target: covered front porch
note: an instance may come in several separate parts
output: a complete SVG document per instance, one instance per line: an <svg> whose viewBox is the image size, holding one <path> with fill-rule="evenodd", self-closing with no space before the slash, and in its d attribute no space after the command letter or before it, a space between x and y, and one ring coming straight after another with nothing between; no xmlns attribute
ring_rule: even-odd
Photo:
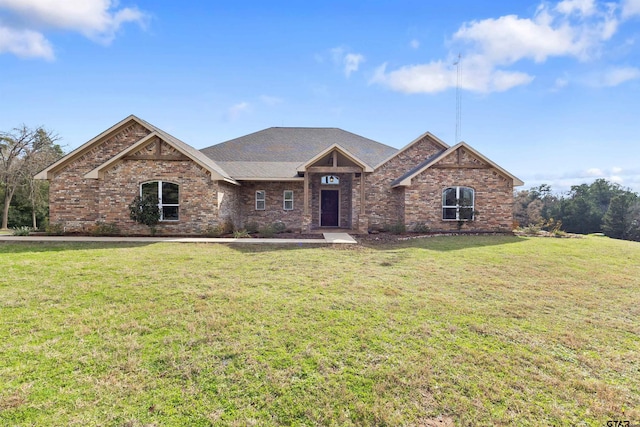
<svg viewBox="0 0 640 427"><path fill-rule="evenodd" d="M304 176L304 192L303 227L307 232L334 230L339 230L357 233L367 232L367 226L365 204L365 184L366 174L372 171L371 167L360 161L338 146L332 146L307 163L299 167L298 173Z"/></svg>

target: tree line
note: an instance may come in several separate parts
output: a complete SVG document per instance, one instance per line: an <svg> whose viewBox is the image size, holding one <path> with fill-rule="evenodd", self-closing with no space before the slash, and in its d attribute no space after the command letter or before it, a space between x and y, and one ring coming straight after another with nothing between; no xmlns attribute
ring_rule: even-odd
<svg viewBox="0 0 640 427"><path fill-rule="evenodd" d="M604 179L598 179L592 183L572 186L568 193L560 195L554 194L550 186L545 184L526 190L522 190L515 193L514 207L514 220L521 227L558 228L566 232L582 234L601 233L613 238L640 241L640 198L638 194L622 187L618 184L609 182Z"/></svg>
<svg viewBox="0 0 640 427"><path fill-rule="evenodd" d="M48 215L48 182L33 179L34 175L63 156L64 152L58 143L59 136L42 127L31 128L24 125L7 132L0 131L0 192L1 222L0 229L24 227L30 227L36 229L41 225L45 225Z"/></svg>

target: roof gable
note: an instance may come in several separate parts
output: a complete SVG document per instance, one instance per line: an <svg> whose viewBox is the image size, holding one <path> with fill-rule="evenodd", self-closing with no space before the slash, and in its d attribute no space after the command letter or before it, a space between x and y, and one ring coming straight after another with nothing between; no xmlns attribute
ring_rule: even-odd
<svg viewBox="0 0 640 427"><path fill-rule="evenodd" d="M381 161L375 165L374 169L376 169L388 162L394 158L400 155L415 145L423 141L425 138L432 142L436 145L438 145L443 149L441 150L446 150L450 148L446 143L438 138L434 135L429 132L426 132L421 135L402 148Z"/></svg>
<svg viewBox="0 0 640 427"><path fill-rule="evenodd" d="M458 150L462 148L468 151L479 160L487 165L487 166L495 169L505 176L513 180L513 186L519 186L524 185L523 181L513 175L483 155L464 142L461 142L439 154L427 159L401 177L392 182L392 187L410 186L413 178L438 163L439 163Z"/></svg>
<svg viewBox="0 0 640 427"><path fill-rule="evenodd" d="M334 144L319 153L315 156L299 166L297 167L298 172L303 172L327 155L335 151L342 154L346 158L360 167L366 172L372 172L373 168L372 167L344 148L337 144Z"/></svg>
<svg viewBox="0 0 640 427"><path fill-rule="evenodd" d="M36 175L35 179L51 179L56 171L61 169L75 159L102 143L110 136L135 122L151 132L138 141L104 162L86 174L85 178L97 179L102 171L118 162L125 156L133 153L143 147L145 143L149 143L154 138L158 138L166 143L207 170L211 172L212 179L220 179L237 184L224 170L211 159L189 145L134 115L131 115L121 121L71 152Z"/></svg>

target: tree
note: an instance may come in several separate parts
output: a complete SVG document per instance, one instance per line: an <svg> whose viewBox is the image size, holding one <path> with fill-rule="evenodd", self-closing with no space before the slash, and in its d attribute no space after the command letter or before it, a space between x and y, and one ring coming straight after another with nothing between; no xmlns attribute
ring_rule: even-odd
<svg viewBox="0 0 640 427"><path fill-rule="evenodd" d="M617 195L626 193L618 184L610 183L604 179L599 179L590 184L573 185L567 197L562 198L556 209L553 213L554 218L561 220L565 231L584 234L602 231L603 222L603 218L613 198Z"/></svg>
<svg viewBox="0 0 640 427"><path fill-rule="evenodd" d="M617 195L612 198L603 219L603 231L607 236L618 239L629 239L637 233L637 226L634 222L634 215L636 210L637 198L635 194L628 192L626 193Z"/></svg>
<svg viewBox="0 0 640 427"><path fill-rule="evenodd" d="M0 132L0 181L4 190L2 220L1 229L7 229L9 208L15 192L20 185L24 185L37 171L45 167L58 156L62 154L61 148L55 143L60 137L41 127L34 129L24 126L16 128L9 132Z"/></svg>
<svg viewBox="0 0 640 427"><path fill-rule="evenodd" d="M628 234L627 239L635 241L640 241L640 201L636 201L634 205L630 208L629 213L629 223Z"/></svg>
<svg viewBox="0 0 640 427"><path fill-rule="evenodd" d="M30 205L32 228L38 229L37 218L38 210L46 208L47 198L48 182L34 179L34 175L41 171L46 167L62 157L64 153L61 147L53 142L48 134L42 128L36 131L37 137L41 139L40 150L34 152L25 158L24 164L22 170L22 179L25 190Z"/></svg>
<svg viewBox="0 0 640 427"><path fill-rule="evenodd" d="M130 218L138 223L148 226L152 235L155 235L157 225L161 216L159 205L158 195L146 194L142 196L136 196L129 206L130 214Z"/></svg>
<svg viewBox="0 0 640 427"><path fill-rule="evenodd" d="M531 189L518 191L514 196L514 218L522 228L531 225L539 225L550 219L552 211L558 202L557 196L552 195L551 187L546 184L542 184L538 187L532 187Z"/></svg>

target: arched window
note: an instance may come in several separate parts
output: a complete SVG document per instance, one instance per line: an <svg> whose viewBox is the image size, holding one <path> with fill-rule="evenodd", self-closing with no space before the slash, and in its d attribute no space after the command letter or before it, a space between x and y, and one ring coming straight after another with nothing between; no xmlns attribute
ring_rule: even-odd
<svg viewBox="0 0 640 427"><path fill-rule="evenodd" d="M442 215L443 220L469 221L474 219L474 199L475 193L473 189L468 187L459 187L457 186L444 189L442 198L443 202Z"/></svg>
<svg viewBox="0 0 640 427"><path fill-rule="evenodd" d="M141 184L141 196L150 195L155 195L158 199L158 204L161 214L161 221L179 221L179 185L174 183L162 181L151 181Z"/></svg>

